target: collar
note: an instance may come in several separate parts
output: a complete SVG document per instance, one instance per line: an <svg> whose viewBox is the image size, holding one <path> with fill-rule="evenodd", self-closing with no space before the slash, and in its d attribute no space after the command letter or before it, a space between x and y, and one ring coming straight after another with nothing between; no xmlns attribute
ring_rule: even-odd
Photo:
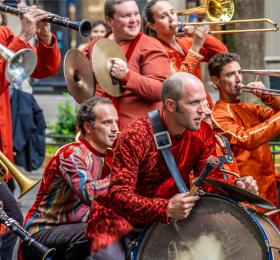
<svg viewBox="0 0 280 260"><path fill-rule="evenodd" d="M82 138L81 142L85 144L90 151L96 155L104 158L107 156L107 150L106 153L102 153L95 149L83 138Z"/></svg>

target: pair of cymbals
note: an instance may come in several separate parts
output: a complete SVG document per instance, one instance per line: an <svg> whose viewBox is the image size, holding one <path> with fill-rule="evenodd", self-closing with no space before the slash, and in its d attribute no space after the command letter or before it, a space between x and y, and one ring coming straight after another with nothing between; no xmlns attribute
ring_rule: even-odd
<svg viewBox="0 0 280 260"><path fill-rule="evenodd" d="M80 104L94 96L95 92L95 86L94 75L102 89L108 94L115 97L121 96L126 91L122 86L121 81L111 77L111 69L113 65L111 58L119 58L127 62L124 54L119 46L113 41L105 38L99 40L94 47L92 55L92 62L93 72L89 61L83 53L75 49L68 50L64 60L64 74L67 86L69 92L79 104Z"/></svg>

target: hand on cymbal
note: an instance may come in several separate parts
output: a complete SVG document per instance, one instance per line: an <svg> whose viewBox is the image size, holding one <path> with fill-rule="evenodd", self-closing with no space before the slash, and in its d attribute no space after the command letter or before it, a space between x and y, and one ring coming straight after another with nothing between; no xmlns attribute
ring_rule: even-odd
<svg viewBox="0 0 280 260"><path fill-rule="evenodd" d="M113 64L111 71L111 75L116 78L118 79L122 79L126 77L127 74L129 69L128 68L127 63L122 60L122 59L117 58L113 58L110 60L114 63Z"/></svg>
<svg viewBox="0 0 280 260"><path fill-rule="evenodd" d="M256 180L254 180L252 176L247 176L245 177L239 178L235 181L235 185L238 187L246 190L256 194L256 195L260 194L258 192L258 188Z"/></svg>
<svg viewBox="0 0 280 260"><path fill-rule="evenodd" d="M49 13L43 10L39 9L35 6L25 8L29 11L27 13L23 15L22 20L22 29L20 35L19 35L21 39L27 43L36 33L39 39L47 46L51 46L52 42L52 36L50 31L50 27L49 23L43 22L40 21L48 17Z"/></svg>
<svg viewBox="0 0 280 260"><path fill-rule="evenodd" d="M252 89L252 93L258 97L264 99L268 99L270 95L264 94L264 90ZM266 89L265 85L260 81L258 82L252 82L247 85L248 86L259 88L264 88ZM267 93L269 90L268 88Z"/></svg>
<svg viewBox="0 0 280 260"><path fill-rule="evenodd" d="M173 219L178 220L186 218L188 216L192 209L195 204L196 201L200 199L200 197L198 196L190 196L188 197L189 192L185 193L181 193L177 194L171 198L168 204L168 217Z"/></svg>

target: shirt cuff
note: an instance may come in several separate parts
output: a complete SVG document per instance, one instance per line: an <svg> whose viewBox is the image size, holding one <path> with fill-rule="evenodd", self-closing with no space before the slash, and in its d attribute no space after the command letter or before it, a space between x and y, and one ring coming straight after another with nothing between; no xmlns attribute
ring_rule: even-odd
<svg viewBox="0 0 280 260"><path fill-rule="evenodd" d="M123 84L124 87L127 83L129 79L130 75L130 71L129 69L127 75L123 78L121 80Z"/></svg>
<svg viewBox="0 0 280 260"><path fill-rule="evenodd" d="M191 49L188 51L190 52L195 56L200 59L203 59L204 57L204 56L200 54L195 52Z"/></svg>

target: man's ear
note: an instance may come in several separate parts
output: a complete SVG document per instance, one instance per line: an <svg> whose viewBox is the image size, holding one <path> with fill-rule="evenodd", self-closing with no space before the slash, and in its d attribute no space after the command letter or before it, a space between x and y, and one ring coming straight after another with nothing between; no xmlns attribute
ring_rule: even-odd
<svg viewBox="0 0 280 260"><path fill-rule="evenodd" d="M84 122L83 125L85 132L89 134L90 132L91 134L92 128L92 127L90 123L88 122Z"/></svg>
<svg viewBox="0 0 280 260"><path fill-rule="evenodd" d="M112 26L112 18L111 18L107 16L106 18L106 22L111 28Z"/></svg>
<svg viewBox="0 0 280 260"><path fill-rule="evenodd" d="M211 79L213 83L213 87L216 89L218 89L219 82L219 78L216 76L212 76Z"/></svg>
<svg viewBox="0 0 280 260"><path fill-rule="evenodd" d="M176 111L176 103L175 101L171 99L167 99L165 102L166 109L171 112L172 112L172 113Z"/></svg>

